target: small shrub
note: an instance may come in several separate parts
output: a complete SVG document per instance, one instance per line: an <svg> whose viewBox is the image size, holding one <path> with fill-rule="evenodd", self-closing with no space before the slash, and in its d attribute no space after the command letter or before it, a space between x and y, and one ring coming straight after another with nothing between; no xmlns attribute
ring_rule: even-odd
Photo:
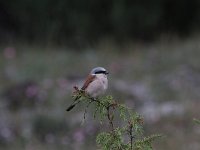
<svg viewBox="0 0 200 150"><path fill-rule="evenodd" d="M92 98L86 94L85 93L84 91L80 90L76 87L75 88L75 94L73 95L74 101L74 103L67 109L68 111L72 109L75 105L81 102L85 103L86 105L84 116L84 120L86 117L86 115L88 107L92 104L94 104L95 108L95 110L93 114L94 118L95 118L99 117L100 121L101 124L105 122L109 124L109 129L108 131L104 131L98 134L96 138L97 145L102 149L105 150L112 150L110 149L119 150L153 150L152 146L152 142L156 139L162 136L158 134L147 136L148 137L143 136L143 125L144 121L142 117L138 113L131 110L131 109L124 105L120 104L116 101L114 100L112 96L108 96L97 99ZM123 126L117 126L114 121L114 120L120 118L118 119L121 119L117 121L122 121ZM128 137L128 141L127 139L126 137ZM118 114L118 118L117 117Z"/></svg>

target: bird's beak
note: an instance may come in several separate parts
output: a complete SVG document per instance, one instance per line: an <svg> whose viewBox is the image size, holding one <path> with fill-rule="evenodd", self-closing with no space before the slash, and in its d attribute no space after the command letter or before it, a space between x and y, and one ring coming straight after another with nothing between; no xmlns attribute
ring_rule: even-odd
<svg viewBox="0 0 200 150"><path fill-rule="evenodd" d="M106 75L110 73L108 72L107 70L105 73Z"/></svg>

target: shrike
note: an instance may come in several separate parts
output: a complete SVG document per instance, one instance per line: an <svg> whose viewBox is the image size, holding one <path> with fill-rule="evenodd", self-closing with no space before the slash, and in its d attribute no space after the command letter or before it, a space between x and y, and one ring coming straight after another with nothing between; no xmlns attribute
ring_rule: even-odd
<svg viewBox="0 0 200 150"><path fill-rule="evenodd" d="M97 98L102 95L104 94L108 87L108 81L107 76L108 72L102 67L97 67L93 69L92 69L90 73L86 79L81 89L82 90L91 97L93 98ZM80 102L75 100L75 102L68 107L67 110L68 111L70 111L76 104Z"/></svg>

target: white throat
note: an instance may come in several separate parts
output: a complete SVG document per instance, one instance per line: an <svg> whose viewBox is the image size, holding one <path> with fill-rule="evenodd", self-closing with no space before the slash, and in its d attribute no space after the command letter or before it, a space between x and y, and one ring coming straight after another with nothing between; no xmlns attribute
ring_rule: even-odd
<svg viewBox="0 0 200 150"><path fill-rule="evenodd" d="M96 78L101 81L104 87L104 91L105 90L108 88L108 84L107 75L103 74L96 74Z"/></svg>

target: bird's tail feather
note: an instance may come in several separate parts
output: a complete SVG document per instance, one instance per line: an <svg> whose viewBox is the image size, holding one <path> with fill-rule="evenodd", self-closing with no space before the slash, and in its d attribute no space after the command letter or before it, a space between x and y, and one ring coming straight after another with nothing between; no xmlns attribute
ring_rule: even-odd
<svg viewBox="0 0 200 150"><path fill-rule="evenodd" d="M77 101L69 106L66 110L66 111L70 111L71 110L79 103L80 103L80 99L79 101Z"/></svg>
<svg viewBox="0 0 200 150"><path fill-rule="evenodd" d="M71 110L75 107L75 104L73 104L69 106L66 110L66 111L70 111Z"/></svg>
<svg viewBox="0 0 200 150"><path fill-rule="evenodd" d="M65 110L68 111L69 111L75 107L75 105L79 103L81 101L79 100L81 96L77 96L74 100L74 102Z"/></svg>

